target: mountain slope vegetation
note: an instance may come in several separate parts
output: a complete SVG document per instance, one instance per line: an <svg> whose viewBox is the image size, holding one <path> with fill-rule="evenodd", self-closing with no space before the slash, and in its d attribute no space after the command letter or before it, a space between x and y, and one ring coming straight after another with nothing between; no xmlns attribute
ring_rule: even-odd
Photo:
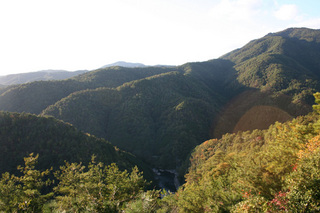
<svg viewBox="0 0 320 213"><path fill-rule="evenodd" d="M271 91L279 94L292 95L294 103L305 102L309 104L313 104L312 94L319 88L320 64L318 59L320 56L320 43L319 38L320 34L320 30L301 29L291 28L281 32L270 34L260 39L255 40L249 43L242 48L229 53L222 57L235 63L235 68L238 73L238 81L242 84L252 88L258 88L263 91Z"/></svg>
<svg viewBox="0 0 320 213"><path fill-rule="evenodd" d="M94 90L88 90L75 93L51 106L41 113L44 115L51 115L65 121L72 123L77 127L83 130L94 134L100 137L106 138L114 144L131 152L151 162L155 162L157 166L162 165L169 168L168 162L180 161L186 158L192 148L196 145L199 138L204 139L209 137L209 132L211 125L211 119L218 110L221 105L223 98L216 94L216 101L211 98L212 94L208 93L206 85L197 83L194 79L176 72L170 72L131 82L114 89L106 88L101 88ZM82 106L81 109L77 106Z"/></svg>
<svg viewBox="0 0 320 213"><path fill-rule="evenodd" d="M143 78L169 71L165 68L150 68L141 70L140 68L133 69L121 67L110 67L112 68L101 69L83 74L69 79L58 81L39 81L5 87L0 89L0 109L5 111L34 113L35 114L40 114L42 110L74 92L89 89L95 89L101 87L116 87L121 85L126 82Z"/></svg>
<svg viewBox="0 0 320 213"><path fill-rule="evenodd" d="M81 162L87 165L91 160L92 155L95 155L97 160L107 164L116 163L123 169L130 169L136 165L142 170L144 170L149 179L153 177L148 167L134 156L115 147L105 140L94 137L79 131L74 127L52 117L40 117L35 115L24 113L18 113L0 112L0 143L1 147L0 160L0 173L7 172L15 172L18 165L23 165L23 158L32 153L39 154L39 163L38 168L45 169L52 167L56 170L59 166L64 165L64 161L73 162Z"/></svg>
<svg viewBox="0 0 320 213"><path fill-rule="evenodd" d="M271 33L217 59L203 62L195 62L173 67L140 67L130 68L117 66L98 69L66 80L34 82L0 88L0 129L0 172L5 172L0 180L0 211L5 211L7 205L13 208L26 209L34 205L38 209L46 208L64 211L97 211L160 212L320 212L320 170L320 116L320 84L320 31L304 28L291 28L277 33ZM151 168L180 170L186 169L185 181L175 194L164 192L161 196L158 190L145 191L143 178L134 165L138 165L147 178L152 176ZM49 173L49 167L54 167L57 183L47 195L39 189L45 185L41 178ZM17 165L23 165L23 156L25 160L25 166L19 166L21 176L15 176ZM39 159L40 172L35 170L34 163ZM32 191L36 196L29 196ZM13 203L7 197L13 198ZM40 154L35 156L29 153ZM126 169L133 172L122 171Z"/></svg>
<svg viewBox="0 0 320 213"><path fill-rule="evenodd" d="M115 212L127 211L132 212L319 212L319 189L320 137L319 133L320 123L320 93L315 93L316 101L315 112L297 118L283 124L279 123L272 125L266 130L258 130L226 134L220 139L211 139L196 147L191 155L189 171L186 175L186 182L175 194L163 193L160 200L160 191L153 190L145 191L145 182L137 168L133 168L131 173L120 171L115 164L107 165L96 163L94 157L87 170L82 164L74 163L67 163L54 173L58 183L50 193L46 194L42 189L46 184L50 184L50 180L44 181L50 170L40 172L34 168L39 156L24 158L26 164L17 168L23 173L19 177L5 172L0 180L0 210L5 211L13 211L18 209L26 211L83 211L98 212L102 211Z"/></svg>
<svg viewBox="0 0 320 213"><path fill-rule="evenodd" d="M181 166L194 147L205 140L238 130L245 130L259 128L265 128L279 120L284 121L300 115L304 115L311 111L314 99L312 94L320 90L319 77L320 66L319 61L319 30L314 30L303 28L291 28L281 32L269 34L225 55L218 59L201 62L187 63L183 65L174 67L141 67L129 68L116 66L95 70L66 80L46 82L42 81L0 88L0 110L15 112L25 112L44 115L51 115L70 123L81 130L108 140L113 144L131 152L149 162L154 166L164 168L175 168ZM273 109L269 116L258 117L266 108ZM259 127L249 119L254 117L260 118Z"/></svg>
<svg viewBox="0 0 320 213"><path fill-rule="evenodd" d="M278 123L271 125L267 130L240 131L236 133L224 135L221 139L211 139L196 147L191 155L189 171L186 175L186 182L174 196L178 207L181 212L316 212L320 210L319 201L319 144L319 105L315 105L316 113L312 113L282 124ZM320 94L316 93L316 103L320 103Z"/></svg>

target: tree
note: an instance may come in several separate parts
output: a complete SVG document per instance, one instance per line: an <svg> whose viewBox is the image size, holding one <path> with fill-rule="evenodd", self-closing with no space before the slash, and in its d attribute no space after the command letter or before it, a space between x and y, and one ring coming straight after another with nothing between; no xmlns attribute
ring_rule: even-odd
<svg viewBox="0 0 320 213"><path fill-rule="evenodd" d="M143 178L142 173L138 171L137 167L134 167L130 173L126 171L120 171L116 164L105 166L101 162L97 164L94 160L95 158L93 155L92 160L86 171L86 167L81 164L75 163L66 163L65 166L60 167L60 171L56 171L55 175L59 182L59 184L53 189L58 195L56 198L57 210L62 211L80 212L84 211L93 212L117 212L124 208L127 203L140 197L147 182Z"/></svg>
<svg viewBox="0 0 320 213"><path fill-rule="evenodd" d="M299 159L293 171L287 180L288 190L287 197L289 201L289 207L297 212L320 212L320 135L319 135L309 140L304 149L299 152Z"/></svg>
<svg viewBox="0 0 320 213"><path fill-rule="evenodd" d="M50 174L50 170L46 170L42 173L34 168L38 161L38 155L34 156L32 152L28 157L24 158L25 166L18 166L18 169L23 175L19 177L12 175L8 173L4 173L0 181L0 210L7 212L15 212L19 210L26 212L41 212L43 206L46 202L53 194L51 193L47 194L43 194L42 189L46 186L50 184L50 180L48 178L45 182L44 178Z"/></svg>

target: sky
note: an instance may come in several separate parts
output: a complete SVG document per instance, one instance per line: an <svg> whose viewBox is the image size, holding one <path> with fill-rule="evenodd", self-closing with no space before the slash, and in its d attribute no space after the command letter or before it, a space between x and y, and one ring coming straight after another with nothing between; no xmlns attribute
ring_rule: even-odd
<svg viewBox="0 0 320 213"><path fill-rule="evenodd" d="M27 0L0 0L0 75L28 72L51 69L61 69L70 71L81 70L94 70L104 65L120 61L142 63L148 65L180 65L188 62L203 61L217 58L235 49L243 46L250 41L264 36L270 32L278 32L290 27L306 27L320 30L320 1L316 0Z"/></svg>

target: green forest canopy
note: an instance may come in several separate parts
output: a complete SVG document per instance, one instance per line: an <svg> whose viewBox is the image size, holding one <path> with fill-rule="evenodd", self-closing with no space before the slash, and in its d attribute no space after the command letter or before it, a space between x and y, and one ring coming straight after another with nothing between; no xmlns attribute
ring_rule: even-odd
<svg viewBox="0 0 320 213"><path fill-rule="evenodd" d="M152 190L145 190L146 182L136 167L130 172L119 170L116 164L105 165L96 162L94 157L87 167L79 163L67 163L54 173L57 182L52 191L44 193L41 189L52 182L44 178L50 173L50 169L40 171L35 168L39 155L31 155L25 158L25 166L17 167L21 172L19 176L4 173L0 181L0 210L9 211L20 209L26 211L82 211L99 212L103 211L126 212L316 212L320 210L320 193L319 189L320 179L320 106L320 92L315 95L317 105L314 106L315 112L297 118L283 124L279 123L272 125L266 130L258 130L226 134L220 140L215 139L209 140L198 146L194 151L190 159L191 165L186 176L186 182L175 194L163 193L164 198L160 199L160 191Z"/></svg>

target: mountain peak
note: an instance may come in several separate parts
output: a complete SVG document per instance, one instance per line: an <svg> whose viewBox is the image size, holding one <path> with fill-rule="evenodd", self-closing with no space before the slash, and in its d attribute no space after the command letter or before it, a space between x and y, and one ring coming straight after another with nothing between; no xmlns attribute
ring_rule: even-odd
<svg viewBox="0 0 320 213"><path fill-rule="evenodd" d="M120 61L110 64L105 65L100 68L105 68L115 66L127 67L132 68L140 67L144 67L147 66L141 63L134 63L122 61Z"/></svg>
<svg viewBox="0 0 320 213"><path fill-rule="evenodd" d="M301 28L289 28L282 31L274 33L270 33L266 36L281 36L287 38L295 38L301 40L305 40L309 42L313 42L312 41L319 43L320 41L320 31L319 29Z"/></svg>

